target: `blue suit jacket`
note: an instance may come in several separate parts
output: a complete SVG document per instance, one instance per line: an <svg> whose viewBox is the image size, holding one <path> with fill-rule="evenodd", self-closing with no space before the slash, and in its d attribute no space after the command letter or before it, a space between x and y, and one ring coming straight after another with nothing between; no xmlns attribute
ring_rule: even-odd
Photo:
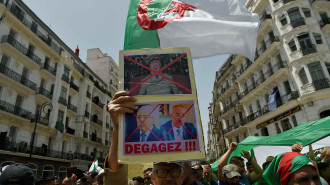
<svg viewBox="0 0 330 185"><path fill-rule="evenodd" d="M191 123L185 123L184 126L185 127L194 135L191 135L186 129L182 127L183 133L183 139L186 140L191 139L195 139L194 136L197 138L197 134L195 126ZM163 136L165 136L165 135L172 126L172 122L171 120L167 122L160 127L160 131ZM175 140L174 134L172 129L169 133L164 139L164 141L168 141Z"/></svg>
<svg viewBox="0 0 330 185"><path fill-rule="evenodd" d="M159 129L154 125L153 126L150 133L146 141L159 141L151 132L153 132L160 140L162 137L162 136ZM140 142L140 132L142 132L138 129L133 135L127 142ZM129 136L130 135L126 136L129 137Z"/></svg>

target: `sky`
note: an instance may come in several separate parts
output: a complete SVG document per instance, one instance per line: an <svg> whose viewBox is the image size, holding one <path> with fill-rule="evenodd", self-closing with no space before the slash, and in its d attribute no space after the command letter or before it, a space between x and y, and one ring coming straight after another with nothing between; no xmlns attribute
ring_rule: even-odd
<svg viewBox="0 0 330 185"><path fill-rule="evenodd" d="M118 65L119 51L123 49L126 19L130 0L121 0L117 1L109 0L55 0L22 0L47 26L51 28L56 35L74 51L78 45L80 50L80 57L82 61L86 62L87 49L95 48L99 48L102 52L107 54L112 57ZM228 57L228 55L220 55L212 57L195 60L193 60L193 64L201 118L203 125L205 144L207 147L207 125L209 120L208 109L209 103L212 98L212 93L215 77L215 73L221 66Z"/></svg>

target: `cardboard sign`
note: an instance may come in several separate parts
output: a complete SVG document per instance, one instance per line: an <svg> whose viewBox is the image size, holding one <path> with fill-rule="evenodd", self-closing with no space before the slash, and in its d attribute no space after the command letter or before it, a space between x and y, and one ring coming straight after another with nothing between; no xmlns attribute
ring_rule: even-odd
<svg viewBox="0 0 330 185"><path fill-rule="evenodd" d="M134 104L139 107L134 113L122 115L120 119L119 150L119 161L125 163L132 163L170 161L200 159L205 158L205 155L202 130L197 99L193 70L189 49L185 48L177 49L162 49L136 50L120 51L120 89L128 91L138 99Z"/></svg>

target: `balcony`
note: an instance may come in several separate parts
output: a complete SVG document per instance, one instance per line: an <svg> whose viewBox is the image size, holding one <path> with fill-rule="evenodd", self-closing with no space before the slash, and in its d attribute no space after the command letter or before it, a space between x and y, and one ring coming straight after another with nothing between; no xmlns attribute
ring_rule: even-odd
<svg viewBox="0 0 330 185"><path fill-rule="evenodd" d="M73 84L75 83L71 81L70 83L70 87L74 89L75 91L79 92L79 87L75 84Z"/></svg>
<svg viewBox="0 0 330 185"><path fill-rule="evenodd" d="M26 47L14 39L14 37L7 35L8 36L3 36L2 41L2 43L6 42L13 46L15 48L28 57L33 61L39 65L41 65L41 59L34 54L34 53L29 51Z"/></svg>
<svg viewBox="0 0 330 185"><path fill-rule="evenodd" d="M86 92L86 96L89 98L91 98L91 93L90 92Z"/></svg>
<svg viewBox="0 0 330 185"><path fill-rule="evenodd" d="M85 72L84 68L80 66L75 62L73 62L73 65L75 69L81 73L82 76L83 74L84 76Z"/></svg>
<svg viewBox="0 0 330 185"><path fill-rule="evenodd" d="M52 93L49 91L48 91L45 89L41 87L39 87L38 89L37 87L36 94L40 94L48 98L48 99L52 99Z"/></svg>
<svg viewBox="0 0 330 185"><path fill-rule="evenodd" d="M246 61L248 62L244 64L236 74L236 78L238 78L245 70L249 68L249 65L250 67L253 63L249 60Z"/></svg>
<svg viewBox="0 0 330 185"><path fill-rule="evenodd" d="M300 27L298 26L305 25L306 24L304 18L300 17L302 18L298 18L291 20L291 24L293 28Z"/></svg>
<svg viewBox="0 0 330 185"><path fill-rule="evenodd" d="M86 111L85 110L85 114L84 114L87 119L89 119L90 113Z"/></svg>
<svg viewBox="0 0 330 185"><path fill-rule="evenodd" d="M31 114L31 112L21 108L21 107L16 106L1 100L0 101L0 110L10 113L23 118L30 120L33 118Z"/></svg>
<svg viewBox="0 0 330 185"><path fill-rule="evenodd" d="M303 56L313 53L317 52L316 46L313 44L304 48L301 48L301 53L302 51Z"/></svg>
<svg viewBox="0 0 330 185"><path fill-rule="evenodd" d="M56 69L52 67L48 64L42 64L40 69L42 70L43 69L47 70L47 71L55 76L56 76Z"/></svg>
<svg viewBox="0 0 330 185"><path fill-rule="evenodd" d="M60 47L53 42L49 38L48 36L42 34L33 23L30 22L25 18L23 13L14 6L10 5L7 6L7 7L12 14L19 20L29 29L35 34L44 42L58 54L60 55Z"/></svg>
<svg viewBox="0 0 330 185"><path fill-rule="evenodd" d="M60 96L58 102L65 106L67 106L67 100L65 98L61 97Z"/></svg>
<svg viewBox="0 0 330 185"><path fill-rule="evenodd" d="M83 136L84 138L88 138L88 133L85 131L83 131Z"/></svg>
<svg viewBox="0 0 330 185"><path fill-rule="evenodd" d="M77 107L71 104L68 104L68 109L72 110L73 112L77 113Z"/></svg>
<svg viewBox="0 0 330 185"><path fill-rule="evenodd" d="M64 81L69 84L69 77L65 75L62 75L62 78L60 78Z"/></svg>
<svg viewBox="0 0 330 185"><path fill-rule="evenodd" d="M31 89L34 91L36 90L36 84L24 77L12 70L1 64L0 65L0 73L1 73L14 80Z"/></svg>
<svg viewBox="0 0 330 185"><path fill-rule="evenodd" d="M329 88L330 86L329 79L326 78L326 79L317 80L312 82L313 86L314 86L315 90L321 90L327 88Z"/></svg>
<svg viewBox="0 0 330 185"><path fill-rule="evenodd" d="M95 116L95 115L91 117L90 120L91 121L101 126L103 126L103 122L96 117Z"/></svg>
<svg viewBox="0 0 330 185"><path fill-rule="evenodd" d="M89 155L78 153L74 153L73 158L76 159L80 160L93 161L94 157Z"/></svg>
<svg viewBox="0 0 330 185"><path fill-rule="evenodd" d="M92 100L93 104L94 103L103 109L103 108L105 104L102 104L97 97L94 97Z"/></svg>

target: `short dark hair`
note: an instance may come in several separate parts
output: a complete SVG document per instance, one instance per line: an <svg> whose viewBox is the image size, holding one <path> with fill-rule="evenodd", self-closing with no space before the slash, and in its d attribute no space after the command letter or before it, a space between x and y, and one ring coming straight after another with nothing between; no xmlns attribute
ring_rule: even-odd
<svg viewBox="0 0 330 185"><path fill-rule="evenodd" d="M330 164L323 162L321 162L317 164L318 170L321 172L325 170L330 167Z"/></svg>
<svg viewBox="0 0 330 185"><path fill-rule="evenodd" d="M228 163L238 165L239 161L243 161L244 163L244 159L238 156L233 156L230 160L230 162Z"/></svg>
<svg viewBox="0 0 330 185"><path fill-rule="evenodd" d="M93 172L89 172L91 173L91 177L93 177L93 178L97 176L98 174L99 173L95 171L91 171Z"/></svg>
<svg viewBox="0 0 330 185"><path fill-rule="evenodd" d="M153 168L149 168L145 169L143 173L145 173L149 171L151 171L152 173Z"/></svg>
<svg viewBox="0 0 330 185"><path fill-rule="evenodd" d="M132 181L137 181L140 185L141 183L144 184L144 179L140 176L136 176L138 177L134 177L133 176Z"/></svg>

